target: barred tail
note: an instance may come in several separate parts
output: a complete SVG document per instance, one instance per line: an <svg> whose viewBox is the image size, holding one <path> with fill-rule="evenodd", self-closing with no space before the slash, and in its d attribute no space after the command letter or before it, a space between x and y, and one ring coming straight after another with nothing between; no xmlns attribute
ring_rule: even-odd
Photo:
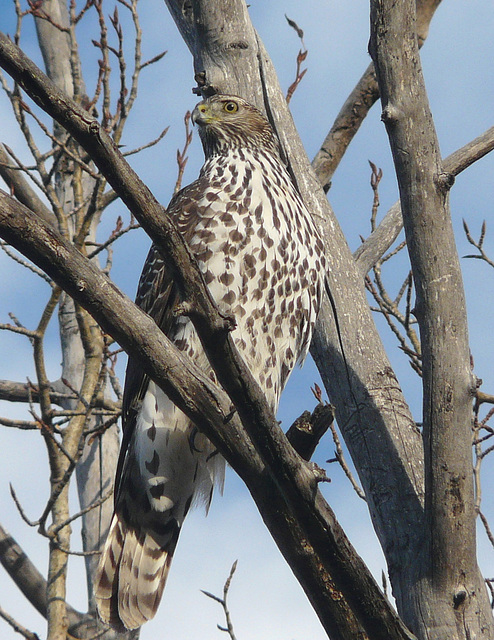
<svg viewBox="0 0 494 640"><path fill-rule="evenodd" d="M97 571L94 584L98 612L102 620L117 630L136 629L156 614L162 595L178 538L180 529L175 519L170 518L160 534L152 531L140 530L125 523L119 515L115 513Z"/></svg>

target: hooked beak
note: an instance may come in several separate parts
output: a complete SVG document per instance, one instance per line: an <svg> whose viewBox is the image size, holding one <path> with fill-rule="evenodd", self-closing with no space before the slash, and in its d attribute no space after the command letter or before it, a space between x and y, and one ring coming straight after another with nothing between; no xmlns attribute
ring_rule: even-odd
<svg viewBox="0 0 494 640"><path fill-rule="evenodd" d="M211 120L208 107L202 102L201 102L196 105L193 111L191 117L193 124L202 125L206 124Z"/></svg>

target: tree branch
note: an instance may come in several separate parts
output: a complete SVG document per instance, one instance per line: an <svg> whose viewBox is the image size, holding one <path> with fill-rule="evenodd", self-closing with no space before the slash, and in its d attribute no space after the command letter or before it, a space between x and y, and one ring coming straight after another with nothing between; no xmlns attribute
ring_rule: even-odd
<svg viewBox="0 0 494 640"><path fill-rule="evenodd" d="M315 408L313 412L306 411L291 425L286 434L289 442L299 455L306 460L310 460L320 440L334 420L334 408L329 404L319 403Z"/></svg>
<svg viewBox="0 0 494 640"><path fill-rule="evenodd" d="M0 144L0 175L8 186L11 192L19 201L45 220L52 225L56 225L56 217L37 195L20 170L9 168L12 162L3 145Z"/></svg>
<svg viewBox="0 0 494 640"><path fill-rule="evenodd" d="M27 383L5 380L0 380L0 400L10 401L15 403L19 402L22 403L39 402L39 390L37 386L29 382ZM68 390L66 393L55 390L59 385L58 381L49 385L50 402L62 406L69 400L77 399L77 396ZM104 397L98 396L93 403L94 408L98 408L113 412L121 410L121 404Z"/></svg>
<svg viewBox="0 0 494 640"><path fill-rule="evenodd" d="M222 598L202 589L203 594L217 602L222 606L225 615L226 627L224 627L218 624L216 628L229 634L231 640L236 640L230 613L228 608L227 599L233 576L237 566L237 561L235 561L232 566L228 577L224 584L223 593L223 598Z"/></svg>
<svg viewBox="0 0 494 640"><path fill-rule="evenodd" d="M359 620L375 632L375 638L411 638L389 606L364 564L356 554L318 490L314 472L293 451L273 418L274 425L263 422L249 426L249 436L236 415L231 415L231 400L200 370L189 362L156 327L153 321L127 298L99 271L74 248L57 235L54 230L32 216L19 204L0 192L0 234L53 277L76 300L90 310L100 325L140 362L146 372L213 442L246 482L266 522L285 555L300 576L319 614L326 624L335 627L335 615L342 629L350 629L343 637L354 638L360 627L353 615L352 608L360 612ZM263 460L255 451L253 440L262 438L264 442L255 445L267 460ZM243 411L244 422L250 412ZM270 455L264 453L269 445ZM335 589L340 595L334 599Z"/></svg>
<svg viewBox="0 0 494 640"><path fill-rule="evenodd" d="M403 221L400 200L391 207L375 230L353 254L363 277L395 241L403 227ZM443 170L455 177L474 163L494 149L494 127L490 127L487 131L448 156L443 162Z"/></svg>
<svg viewBox="0 0 494 640"><path fill-rule="evenodd" d="M332 177L343 156L374 103L379 99L379 91L373 63L371 63L366 70L348 97L337 116L320 149L312 161L313 168L319 180L325 191L329 189ZM427 36L430 22L441 0L417 0L417 31L421 47Z"/></svg>
<svg viewBox="0 0 494 640"><path fill-rule="evenodd" d="M36 610L45 618L47 614L47 584L45 579L36 568L22 549L10 534L0 525L0 562L23 594ZM88 622L89 617L77 611L67 604L67 614L69 618L69 628L75 638L83 638L83 635L76 635L75 630Z"/></svg>
<svg viewBox="0 0 494 640"><path fill-rule="evenodd" d="M5 611L0 606L0 617L4 619L13 629L16 632L22 635L27 640L39 640L39 636L35 633L31 632L13 618Z"/></svg>

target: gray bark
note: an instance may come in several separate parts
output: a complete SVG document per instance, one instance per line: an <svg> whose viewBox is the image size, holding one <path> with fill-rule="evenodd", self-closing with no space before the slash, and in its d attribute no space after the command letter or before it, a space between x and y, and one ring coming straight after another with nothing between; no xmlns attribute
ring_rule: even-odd
<svg viewBox="0 0 494 640"><path fill-rule="evenodd" d="M416 315L419 323L422 349L423 377L423 429L426 475L425 527L423 531L423 545L415 565L416 583L421 586L400 602L403 617L419 637L461 639L494 637L494 627L486 589L477 565L476 552L476 519L472 467L472 399L475 393L475 382L471 369L466 308L461 272L449 210L449 191L455 178L444 171L421 70L415 27L415 8L412 0L407 0L399 5L388 0L375 0L371 5L371 34L370 49L376 68L383 110L382 115L389 137L399 185L401 205L416 291Z"/></svg>
<svg viewBox="0 0 494 640"><path fill-rule="evenodd" d="M323 310L311 349L331 400L336 408L336 415L366 493L373 522L386 555L395 596L410 589L410 573L416 557L416 549L410 542L410 532L423 527L423 451L421 439L388 360L373 321L365 296L363 282L337 221L313 172L295 128L272 66L262 44L254 33L243 2L215 2L216 11L211 11L211 2L186 3L190 11L181 12L185 3L168 0L168 5L194 57L194 67L206 93L212 90L242 95L267 112L279 135L290 169L309 208L323 231L326 244L330 287L336 306L344 351L343 357L334 319L329 304ZM223 20L227 11L229 20Z"/></svg>
<svg viewBox="0 0 494 640"><path fill-rule="evenodd" d="M241 95L264 109L276 128L293 175L305 200L324 232L328 254L330 287L336 306L344 350L343 356L329 304L323 312L311 350L336 410L338 420L366 493L373 521L387 559L392 587L400 610L411 627L425 637L427 624L434 628L444 606L458 620L461 615L454 607L451 599L445 603L438 594L424 593L417 577L417 560L424 552L426 522L430 522L429 507L427 521L424 511L424 454L422 442L375 330L363 293L362 280L335 219L311 171L262 43L255 37L243 3L215 2L213 11L210 3L167 0L167 4L194 58L194 66L200 89L206 94L216 91ZM493 620L479 575L471 572L467 592L474 610L479 598L481 611L476 620L477 628ZM420 28L424 35L437 2L425 3ZM472 398L467 394L462 396L459 421L465 430L471 425L462 413ZM467 472L463 465L460 480L468 486L472 459ZM462 450L470 452L471 442L463 430ZM469 530L474 526L474 514L469 510ZM436 343L431 351L441 350L445 345ZM440 475L440 464L434 455L434 464ZM444 539L452 553L457 547ZM432 461L428 451L427 464L430 473ZM414 24L410 31L416 40ZM420 608L430 613L421 615ZM415 602L412 614L410 602Z"/></svg>

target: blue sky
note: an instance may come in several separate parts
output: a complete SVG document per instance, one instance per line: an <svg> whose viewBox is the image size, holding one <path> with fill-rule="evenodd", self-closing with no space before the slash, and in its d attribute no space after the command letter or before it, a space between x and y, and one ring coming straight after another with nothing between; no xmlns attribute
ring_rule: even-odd
<svg viewBox="0 0 494 640"><path fill-rule="evenodd" d="M231 588L230 607L238 639L279 640L324 639L324 631L263 525L248 493L232 471L228 472L224 497L216 496L207 520L199 510L189 516L182 532L159 614L143 628L142 640L160 637L187 640L194 637L210 640L223 637L215 623L223 623L221 608L200 593L200 588L219 594L234 559L240 562ZM299 0L250 1L250 13L278 71L284 89L293 81L299 40L284 18L285 13L304 29L308 71L290 105L309 157L313 157L347 96L369 62L367 44L369 33L367 3L358 0L342 3L314 0L309 7ZM421 56L432 109L443 155L449 154L492 125L494 94L493 40L494 8L489 0L448 0L438 9ZM163 204L170 199L176 179L175 151L184 144L183 114L195 104L192 60L162 2L151 0L141 5L145 59L167 48L165 59L141 76L140 95L122 142L128 150L155 136L168 124L171 129L159 146L129 160ZM381 215L397 200L397 188L385 132L376 104L334 176L329 198L353 250L368 233L372 195L369 185L369 158L385 171L380 187ZM48 563L44 540L23 524L11 501L8 484L12 481L30 517L37 518L48 495L46 455L38 434L0 428L0 522L15 536L43 573ZM469 311L471 346L477 375L483 379L485 392L494 393L492 312L494 308L494 271L483 262L462 259ZM494 158L488 157L458 177L450 197L460 257L472 252L462 232L462 218L467 220L474 234L487 219L486 249L494 258L494 226L492 218ZM340 470L332 465L328 472L333 482L322 489L352 541L379 581L384 562L363 503L354 493ZM0 323L9 321L7 314L11 310L31 329L37 321L48 288L0 254ZM132 298L149 243L141 231L123 239L114 256L113 278ZM309 388L319 378L313 364L309 362L293 374L281 403L279 417L285 427L305 409L315 406ZM25 338L0 333L0 378L19 380L34 376L30 348ZM383 323L378 319L389 354L416 419L421 420L420 384ZM43 638L44 623L0 569L0 605ZM74 607L85 610L85 586L81 560L74 559L69 574L69 600ZM0 139L15 149L23 148L4 97L0 94ZM202 164L202 151L195 135L184 180L191 182ZM480 562L486 575L492 576L494 555L483 534L479 536ZM51 378L59 375L60 353L54 329L48 341ZM101 237L109 234L119 213L128 219L124 207L117 203L109 211L102 224ZM391 289L397 289L406 273L404 259L384 275ZM483 507L494 523L494 497L488 490L494 473L485 473ZM93 90L96 53L90 50L84 56L88 94ZM333 455L332 441L326 436L315 457L321 463ZM23 45L28 54L35 55L33 31L27 23ZM13 23L4 8L0 18L1 29L13 33ZM20 416L12 406L0 402L0 416ZM18 637L0 620L0 635L7 639ZM81 25L81 39L89 35L92 25ZM73 544L80 544L76 527ZM73 510L78 509L74 491ZM114 10L110 1L106 13Z"/></svg>

